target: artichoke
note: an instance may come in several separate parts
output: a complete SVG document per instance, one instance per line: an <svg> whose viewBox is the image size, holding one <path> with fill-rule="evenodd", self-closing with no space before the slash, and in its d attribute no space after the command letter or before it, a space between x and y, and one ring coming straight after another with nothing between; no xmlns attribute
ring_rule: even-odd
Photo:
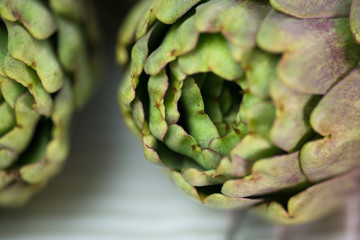
<svg viewBox="0 0 360 240"><path fill-rule="evenodd" d="M117 61L127 69L119 89L119 100L122 114L128 126L142 139L145 158L150 162L167 168L171 177L186 194L209 206L222 209L247 208L278 222L292 224L308 222L320 218L341 205L353 191L358 188L360 177L360 46L360 0L336 0L332 1L304 0L195 0L181 1L159 0L144 0L133 9L119 32L117 52Z"/></svg>
<svg viewBox="0 0 360 240"><path fill-rule="evenodd" d="M91 71L92 47L96 40L95 20L89 8L90 4L86 1L58 0L41 1L37 0L0 0L0 150L0 206L17 206L26 202L30 197L44 186L48 181L61 167L69 152L68 132L71 117L75 108L83 106L90 95L94 81Z"/></svg>

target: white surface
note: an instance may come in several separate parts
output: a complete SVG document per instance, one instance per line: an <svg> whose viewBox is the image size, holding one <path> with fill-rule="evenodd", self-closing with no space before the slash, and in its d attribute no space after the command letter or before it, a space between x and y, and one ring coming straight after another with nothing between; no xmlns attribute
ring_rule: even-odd
<svg viewBox="0 0 360 240"><path fill-rule="evenodd" d="M65 168L60 175L55 178L42 193L37 195L28 205L20 209L0 211L0 239L33 240L93 240L132 239L136 240L149 239L200 240L244 239L249 240L273 240L277 239L292 240L314 239L318 240L345 239L344 226L344 216L340 213L321 223L298 227L276 227L245 214L216 211L205 207L189 199L173 186L161 168L146 162L143 156L141 143L130 134L121 120L116 101L116 92L120 74L115 65L111 64L106 68L103 87L87 108L76 116L73 127L72 151ZM355 234L347 239L355 240L359 235Z"/></svg>

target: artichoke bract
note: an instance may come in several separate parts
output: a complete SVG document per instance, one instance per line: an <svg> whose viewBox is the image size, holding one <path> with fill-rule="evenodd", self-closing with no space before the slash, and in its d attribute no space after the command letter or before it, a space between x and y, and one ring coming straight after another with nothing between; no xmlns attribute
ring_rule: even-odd
<svg viewBox="0 0 360 240"><path fill-rule="evenodd" d="M0 150L0 206L17 206L26 202L30 197L44 186L48 181L61 167L69 152L68 130L73 111L84 104L90 95L94 81L90 70L92 42L87 39L96 39L96 31L92 29L95 23L88 8L89 4L85 1L57 0L42 1L36 0L0 0Z"/></svg>
<svg viewBox="0 0 360 240"><path fill-rule="evenodd" d="M134 8L119 31L117 61L127 69L119 89L119 100L123 116L128 126L142 139L145 156L148 161L168 168L172 178L186 194L209 206L222 209L249 208L275 221L292 224L308 222L322 217L342 204L352 192L359 188L360 172L360 46L360 0L340 0L329 1L307 0L219 0L199 1L144 0Z"/></svg>

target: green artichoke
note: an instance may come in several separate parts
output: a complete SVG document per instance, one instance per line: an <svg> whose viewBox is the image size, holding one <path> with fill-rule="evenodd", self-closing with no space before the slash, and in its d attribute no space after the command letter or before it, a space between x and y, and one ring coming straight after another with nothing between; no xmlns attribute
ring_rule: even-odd
<svg viewBox="0 0 360 240"><path fill-rule="evenodd" d="M284 223L304 223L321 217L340 206L359 185L360 169L360 46L360 0L337 0L329 1L307 0L195 0L181 1L159 0L146 0L138 4L130 14L119 32L117 55L118 63L128 66L118 93L121 111L128 126L142 138L145 156L148 161L168 168L172 178L185 193L209 206L223 209L250 208L273 220Z"/></svg>
<svg viewBox="0 0 360 240"><path fill-rule="evenodd" d="M75 108L83 105L91 93L94 81L91 71L92 45L96 40L95 20L89 8L90 4L86 1L58 0L41 1L37 0L0 0L0 150L0 206L17 206L26 202L28 198L43 187L48 181L61 167L69 152L68 130L71 117Z"/></svg>

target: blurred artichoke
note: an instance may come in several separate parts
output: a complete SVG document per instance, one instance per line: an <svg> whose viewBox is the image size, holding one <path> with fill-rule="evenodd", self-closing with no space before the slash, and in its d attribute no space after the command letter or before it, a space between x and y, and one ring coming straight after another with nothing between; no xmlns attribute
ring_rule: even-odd
<svg viewBox="0 0 360 240"><path fill-rule="evenodd" d="M226 209L249 207L276 221L286 223L301 223L317 219L339 206L360 185L360 70L359 66L360 50L360 0L340 0L329 1L307 0L212 0L208 1L192 0L185 1L145 0L138 5L128 17L119 33L117 56L119 63L128 67L119 90L119 100L124 118L129 127L142 138L145 156L148 161L168 168L173 179L185 193L212 207Z"/></svg>
<svg viewBox="0 0 360 240"><path fill-rule="evenodd" d="M69 152L68 132L70 119L76 106L80 107L84 104L92 91L93 77L90 71L90 60L91 44L87 43L87 38L96 41L96 31L94 31L94 18L88 10L90 3L86 1L60 0L41 1L37 0L0 0L0 138L0 206L16 206L25 203L30 196L43 187L46 183L61 167Z"/></svg>

